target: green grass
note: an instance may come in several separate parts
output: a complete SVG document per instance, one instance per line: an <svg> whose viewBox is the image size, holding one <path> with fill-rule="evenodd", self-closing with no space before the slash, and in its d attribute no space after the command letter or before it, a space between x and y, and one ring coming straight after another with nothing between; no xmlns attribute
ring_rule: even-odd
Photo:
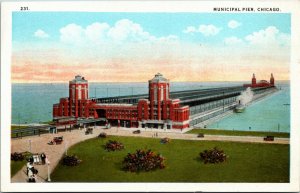
<svg viewBox="0 0 300 193"><path fill-rule="evenodd" d="M84 161L78 166L72 167L64 166L60 164L56 167L50 178L55 182L289 182L289 145L248 143L227 142L205 141L179 140L173 140L168 144L161 144L160 139L154 138L124 137L110 136L105 139L100 139L94 138L75 145L68 150L68 154L74 154ZM146 148L162 154L166 159L167 168L154 171L137 173L126 172L122 170L122 162L127 153L131 153L140 148ZM229 157L225 163L217 164L205 164L199 160L199 153L206 149L212 148L216 146L223 149ZM104 150L103 145L110 139L117 140L121 142L125 145L125 149L117 152L108 152Z"/></svg>
<svg viewBox="0 0 300 193"><path fill-rule="evenodd" d="M22 129L28 128L28 126L21 126L13 125L15 126L11 126L11 130Z"/></svg>
<svg viewBox="0 0 300 193"><path fill-rule="evenodd" d="M268 135L276 137L289 138L290 136L290 134L289 133L279 132L269 132L251 131L236 131L226 130L208 129L194 129L187 132L189 134L196 134L201 133L211 135L223 135L240 136L266 136Z"/></svg>
<svg viewBox="0 0 300 193"><path fill-rule="evenodd" d="M26 160L25 159L22 161L11 161L11 177L12 177L26 164Z"/></svg>

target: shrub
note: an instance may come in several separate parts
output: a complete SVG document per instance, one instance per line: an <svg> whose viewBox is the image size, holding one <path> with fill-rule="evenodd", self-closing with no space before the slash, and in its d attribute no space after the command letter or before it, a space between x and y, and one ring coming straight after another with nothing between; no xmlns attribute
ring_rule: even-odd
<svg viewBox="0 0 300 193"><path fill-rule="evenodd" d="M167 138L162 138L161 141L162 144L170 143L170 140L172 139L165 137Z"/></svg>
<svg viewBox="0 0 300 193"><path fill-rule="evenodd" d="M107 136L108 135L104 132L103 132L99 134L98 137L99 138L106 138Z"/></svg>
<svg viewBox="0 0 300 193"><path fill-rule="evenodd" d="M62 164L68 166L75 166L82 162L82 160L79 160L77 156L73 155L69 156L65 155L67 156L64 156Z"/></svg>
<svg viewBox="0 0 300 193"><path fill-rule="evenodd" d="M134 153L128 153L126 157L124 158L123 163L123 169L126 171L134 172L147 171L155 170L159 168L160 169L166 168L165 167L165 165L164 160L166 159L159 154L156 154L156 153L150 150L136 150L136 152Z"/></svg>
<svg viewBox="0 0 300 193"><path fill-rule="evenodd" d="M207 163L221 163L225 161L226 161L227 156L226 155L223 150L220 150L216 147L212 148L214 149L208 150L204 150L204 151L200 153L200 159L204 161L205 165Z"/></svg>
<svg viewBox="0 0 300 193"><path fill-rule="evenodd" d="M15 153L11 153L11 160L16 161L23 161L24 159L24 155L22 153L14 152Z"/></svg>
<svg viewBox="0 0 300 193"><path fill-rule="evenodd" d="M124 145L123 144L119 142L114 140L115 141L109 140L105 145L105 149L108 151L113 151L120 150L124 149Z"/></svg>

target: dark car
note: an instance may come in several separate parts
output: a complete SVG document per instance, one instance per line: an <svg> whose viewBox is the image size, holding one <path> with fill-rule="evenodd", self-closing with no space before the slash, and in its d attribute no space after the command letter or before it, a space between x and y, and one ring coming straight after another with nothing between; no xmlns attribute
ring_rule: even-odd
<svg viewBox="0 0 300 193"><path fill-rule="evenodd" d="M264 136L264 141L274 141L274 136L266 136L265 138Z"/></svg>
<svg viewBox="0 0 300 193"><path fill-rule="evenodd" d="M133 131L133 134L140 134L142 132L140 130L137 130Z"/></svg>
<svg viewBox="0 0 300 193"><path fill-rule="evenodd" d="M204 136L204 134L202 133L200 133L196 136L199 138L203 138Z"/></svg>

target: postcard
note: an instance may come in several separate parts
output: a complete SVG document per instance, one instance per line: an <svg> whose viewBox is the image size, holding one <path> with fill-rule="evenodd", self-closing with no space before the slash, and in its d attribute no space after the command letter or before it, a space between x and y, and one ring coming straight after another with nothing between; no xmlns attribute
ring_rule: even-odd
<svg viewBox="0 0 300 193"><path fill-rule="evenodd" d="M299 63L299 5L298 1L113 1L72 1L64 2L2 2L1 21L1 190L14 192L73 191L99 191L103 192L118 191L217 191L277 191L284 192L299 191L300 172L299 163L300 138L299 131L300 93L298 87L300 70Z"/></svg>

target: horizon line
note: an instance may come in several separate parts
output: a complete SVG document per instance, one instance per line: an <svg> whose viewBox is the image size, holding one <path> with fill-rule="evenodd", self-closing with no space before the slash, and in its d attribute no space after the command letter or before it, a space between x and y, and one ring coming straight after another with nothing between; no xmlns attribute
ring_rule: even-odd
<svg viewBox="0 0 300 193"><path fill-rule="evenodd" d="M174 82L178 83L181 82L188 82L192 83L207 82L251 82L251 80L217 80L213 81L171 81ZM11 84L53 84L51 83L58 84L65 84L69 82L70 81L62 81L44 82L16 82L12 81ZM90 83L148 83L148 81L127 81L129 82L125 81L111 82L91 81L87 81ZM275 80L275 82L278 81L290 81L289 79L287 80L277 79L279 80ZM259 79L258 81L260 81Z"/></svg>

